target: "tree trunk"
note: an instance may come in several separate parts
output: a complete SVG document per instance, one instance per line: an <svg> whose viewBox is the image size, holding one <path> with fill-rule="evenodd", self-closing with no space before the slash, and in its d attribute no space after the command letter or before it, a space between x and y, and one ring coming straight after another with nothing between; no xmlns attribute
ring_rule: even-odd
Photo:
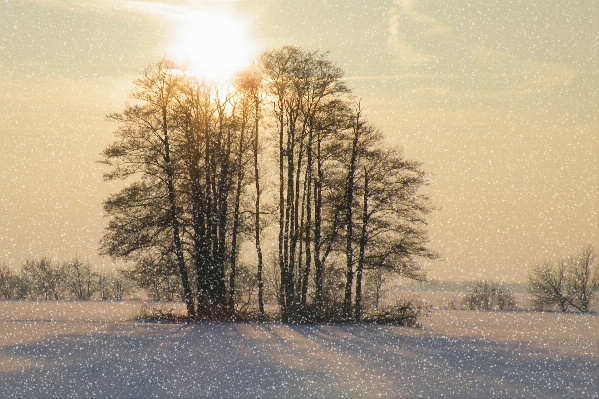
<svg viewBox="0 0 599 399"><path fill-rule="evenodd" d="M312 213L312 161L312 156L313 134L312 128L310 128L307 149L306 175L305 180L305 186L307 187L306 204L306 224L305 231L306 261L303 273L301 297L301 304L304 309L306 307L308 284L310 271L312 260L311 245Z"/></svg>
<svg viewBox="0 0 599 399"><path fill-rule="evenodd" d="M289 263L292 271L294 282L294 302L296 306L302 301L298 296L301 291L301 271L303 244L302 239L303 235L304 217L305 186L300 200L302 162L303 160L304 146L303 137L301 137L297 160L293 159L293 165L295 173L292 186L293 194L293 203L291 209L290 238L290 256ZM298 241L300 246L299 250L299 254L296 259ZM295 133L294 135L294 144L295 142ZM300 208L302 213L300 214Z"/></svg>
<svg viewBox="0 0 599 399"><path fill-rule="evenodd" d="M352 316L352 296L353 274L353 250L352 246L353 234L353 208L354 186L354 180L357 157L357 148L360 131L360 111L358 110L354 127L354 133L346 187L346 232L347 236L346 245L346 255L347 259L346 272L346 280L344 302L344 310L345 316L350 320Z"/></svg>
<svg viewBox="0 0 599 399"><path fill-rule="evenodd" d="M193 317L195 312L189 280L184 258L180 235L180 229L176 206L174 182L174 175L171 162L170 151L169 134L167 126L167 110L164 106L162 110L164 145L164 157L167 180L167 187L171 218L171 223L173 231L173 239L179 272L181 277L184 293L184 299L188 315L188 317Z"/></svg>
<svg viewBox="0 0 599 399"><path fill-rule="evenodd" d="M294 174L295 170L294 166L294 130L293 121L290 116L287 138L286 154L287 158L287 195L285 207L284 245L285 281L284 279L285 301L286 305L283 320L287 322L294 311L295 294L294 277L294 253L290 253L290 225L293 219L294 189Z"/></svg>
<svg viewBox="0 0 599 399"><path fill-rule="evenodd" d="M220 127L218 153L220 163L219 167L220 177L218 181L216 198L218 199L216 211L218 220L216 235L216 249L214 255L214 260L213 279L214 289L213 294L214 310L217 318L228 317L227 313L226 292L225 264L226 258L226 241L228 210L228 200L232 182L230 169L232 146L232 131L224 122L224 105L219 105L219 123Z"/></svg>
<svg viewBox="0 0 599 399"><path fill-rule="evenodd" d="M284 230L285 222L284 173L284 163L283 159L285 155L284 142L284 107L281 99L279 109L280 114L279 115L279 224L278 247L278 260L280 272L279 299L282 306L281 312L282 310L283 317L286 313L286 309L287 305L285 300L286 296L285 290L287 277L286 274L286 268L284 256L285 251L284 249L285 239L284 241L285 228Z"/></svg>
<svg viewBox="0 0 599 399"><path fill-rule="evenodd" d="M321 178L319 173L319 179L314 181L315 201L315 245L314 249L315 265L315 303L317 313L321 315L323 304L323 274L320 251L321 249L321 218L322 196L322 191Z"/></svg>
<svg viewBox="0 0 599 399"><path fill-rule="evenodd" d="M254 127L255 131L253 143L254 166L255 188L256 192L255 211L255 224L254 228L255 238L255 243L258 263L257 268L258 302L260 319L264 319L265 317L263 294L263 258L261 246L261 238L260 215L260 196L261 194L258 161L259 128L259 105L257 95L255 101L255 125Z"/></svg>
<svg viewBox="0 0 599 399"><path fill-rule="evenodd" d="M234 209L233 230L232 230L230 262L229 289L229 302L228 304L229 312L233 312L235 305L235 282L236 272L237 250L237 244L240 214L240 203L243 175L243 161L242 163L245 129L245 118L244 116L242 123L239 141L239 150L237 155L236 188L235 192Z"/></svg>
<svg viewBox="0 0 599 399"><path fill-rule="evenodd" d="M367 237L368 213L368 171L364 167L364 190L363 201L362 224L362 229L359 244L359 258L356 277L356 291L354 315L354 319L357 321L361 320L362 285L362 281L365 259L365 253Z"/></svg>

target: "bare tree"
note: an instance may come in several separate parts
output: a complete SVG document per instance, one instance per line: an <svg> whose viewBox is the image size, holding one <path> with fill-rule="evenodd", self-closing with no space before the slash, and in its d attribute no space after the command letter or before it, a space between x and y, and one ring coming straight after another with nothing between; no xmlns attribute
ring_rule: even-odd
<svg viewBox="0 0 599 399"><path fill-rule="evenodd" d="M590 304L595 295L599 290L599 263L596 262L597 257L591 245L587 245L576 258L570 258L568 262L567 295L570 305L579 311L585 313L590 311Z"/></svg>
<svg viewBox="0 0 599 399"><path fill-rule="evenodd" d="M173 138L176 128L173 110L177 104L176 99L179 94L180 76L174 72L174 63L164 60L145 69L139 79L135 81L136 88L131 97L139 102L135 105L127 105L122 113L109 115L109 119L117 122L121 125L115 134L119 140L105 149L103 162L114 169L105 175L106 180L126 179L137 175L141 179L105 201L104 207L107 214L113 216L110 222L102 244L102 253L117 257L129 258L134 253L144 251L152 247L164 247L169 234L173 244L168 246L174 253L183 287L187 312L192 317L195 313L190 282L184 256L184 250L181 235L181 204L176 188L179 177L178 159L173 149ZM148 206L153 202L156 206Z"/></svg>
<svg viewBox="0 0 599 399"><path fill-rule="evenodd" d="M428 239L426 217L433 210L428 197L419 192L427 183L426 175L420 163L404 159L400 151L392 148L374 148L365 153L360 179L361 183L357 188L361 194L358 206L361 211L357 226L361 225L360 232L354 239L359 249L356 282L356 300L353 318L359 320L361 311L361 283L363 271L382 268L394 275L415 280L424 280L426 276L418 262L419 259L436 259L439 255L428 248Z"/></svg>
<svg viewBox="0 0 599 399"><path fill-rule="evenodd" d="M97 274L92 271L91 263L87 262L83 263L76 256L72 261L62 264L65 272L65 284L72 297L78 300L90 300L97 289L96 281L97 279Z"/></svg>
<svg viewBox="0 0 599 399"><path fill-rule="evenodd" d="M557 305L562 312L566 312L570 305L566 285L567 271L566 262L560 261L556 264L549 262L545 262L541 264L534 264L528 276L529 282L529 292L533 295L535 307L539 309L543 309L548 306Z"/></svg>
<svg viewBox="0 0 599 399"><path fill-rule="evenodd" d="M365 284L366 286L366 298L370 304L370 306L376 310L380 307L382 297L385 295L386 291L385 284L389 278L389 271L383 268L376 268L367 271Z"/></svg>
<svg viewBox="0 0 599 399"><path fill-rule="evenodd" d="M25 299L29 293L29 289L23 278L18 274L12 271L6 263L2 263L0 266L0 298L5 299Z"/></svg>
<svg viewBox="0 0 599 399"><path fill-rule="evenodd" d="M529 275L529 291L533 296L536 308L542 309L547 306L556 305L562 312L566 312L570 307L582 312L589 312L592 299L599 290L599 266L596 262L596 255L590 244L575 258L562 259L556 263L548 262L534 265Z"/></svg>
<svg viewBox="0 0 599 399"><path fill-rule="evenodd" d="M100 299L106 301L110 300L121 301L127 294L132 293L133 287L130 280L126 277L126 275L118 271L114 271L107 273L99 273L97 276L98 291L100 292Z"/></svg>
<svg viewBox="0 0 599 399"><path fill-rule="evenodd" d="M120 272L126 279L136 286L146 291L151 300L157 301L164 300L168 301L183 300L182 285L177 269L176 262L171 254L162 255L149 252L144 255L128 268ZM102 296L112 297L108 294Z"/></svg>
<svg viewBox="0 0 599 399"><path fill-rule="evenodd" d="M347 173L345 198L346 202L345 217L346 241L346 280L344 298L344 314L347 319L352 318L352 287L354 272L353 249L354 205L354 193L356 169L358 168L358 151L359 145L364 140L360 140L365 132L365 125L361 118L362 111L360 105L358 105L352 124L351 146L348 152L350 153L349 162L347 168ZM363 270L359 270L360 276ZM358 304L360 300L360 296L358 296ZM367 206L365 201L364 207Z"/></svg>
<svg viewBox="0 0 599 399"><path fill-rule="evenodd" d="M30 294L34 299L53 300L59 300L64 299L67 291L67 287L65 283L65 278L66 274L64 268L59 263L54 262L47 258L42 258L39 260L26 260L22 268L22 275L29 287Z"/></svg>
<svg viewBox="0 0 599 399"><path fill-rule="evenodd" d="M328 60L326 53L308 52L293 46L287 46L280 49L266 52L261 56L260 63L263 76L265 98L265 109L275 125L275 133L278 143L278 150L275 156L278 161L279 187L278 197L279 207L278 255L281 280L282 313L284 320L288 320L298 311L302 312L306 299L307 288L313 257L311 256L314 245L310 238L313 214L308 203L317 197L310 194L314 183L315 156L315 144L321 144L318 135L323 117L331 102L335 102L348 91L343 81L341 69ZM306 254L306 263L302 260Z"/></svg>
<svg viewBox="0 0 599 399"><path fill-rule="evenodd" d="M264 300L264 285L263 272L264 266L263 251L261 246L262 232L264 219L261 217L262 207L261 199L263 192L261 185L261 178L259 157L261 144L260 135L260 122L262 115L263 96L262 89L262 78L258 66L256 65L238 75L237 85L241 95L240 103L242 110L242 116L247 114L248 120L248 130L250 130L250 146L252 157L251 163L253 167L253 175L255 195L253 212L254 216L253 225L253 236L257 259L256 283L258 290L258 300L259 314L261 319L265 319ZM234 284L234 279L232 279L232 284ZM245 121L244 116L241 120ZM239 159L241 162L241 155Z"/></svg>

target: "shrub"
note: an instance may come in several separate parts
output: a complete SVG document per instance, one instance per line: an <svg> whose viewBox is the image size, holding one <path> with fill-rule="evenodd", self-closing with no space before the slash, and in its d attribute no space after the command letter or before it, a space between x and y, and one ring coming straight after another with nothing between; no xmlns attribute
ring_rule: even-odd
<svg viewBox="0 0 599 399"><path fill-rule="evenodd" d="M303 308L299 307L293 311L291 317L286 321L292 324L304 324L327 323L345 323L352 320L348 320L343 309L342 303L336 303L325 302L319 311L314 303L309 303Z"/></svg>
<svg viewBox="0 0 599 399"><path fill-rule="evenodd" d="M393 325L411 327L419 327L420 325L418 321L421 316L429 317L430 313L430 307L425 307L421 301L414 299L402 299L393 305L379 309L376 313L366 316L363 321L366 323L379 324Z"/></svg>
<svg viewBox="0 0 599 399"><path fill-rule="evenodd" d="M458 306L458 300L455 298L453 298L449 300L444 308L444 309L455 310L459 310L460 308L459 304Z"/></svg>
<svg viewBox="0 0 599 399"><path fill-rule="evenodd" d="M515 301L513 295L505 290L500 284L494 282L484 281L478 281L464 299L463 303L469 310L513 310L515 307Z"/></svg>
<svg viewBox="0 0 599 399"><path fill-rule="evenodd" d="M144 303L141 308L137 316L136 315L136 320L143 322L158 323L179 323L187 321L186 317L182 315L177 313L174 306L170 305L164 305L156 306Z"/></svg>

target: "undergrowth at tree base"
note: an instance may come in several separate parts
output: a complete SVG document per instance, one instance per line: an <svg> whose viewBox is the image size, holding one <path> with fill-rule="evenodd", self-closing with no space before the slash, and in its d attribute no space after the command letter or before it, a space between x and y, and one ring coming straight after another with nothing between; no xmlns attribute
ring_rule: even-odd
<svg viewBox="0 0 599 399"><path fill-rule="evenodd" d="M422 317L429 318L431 311L431 306L425 306L422 301L415 299L402 299L395 303L395 304L384 307L372 314L365 317L363 321L367 323L383 325L392 325L410 327L422 327L418 320Z"/></svg>
<svg viewBox="0 0 599 399"><path fill-rule="evenodd" d="M175 324L205 322L250 322L277 323L297 325L322 324L354 324L361 323L366 324L389 325L411 327L421 327L419 321L422 317L429 318L432 307L423 305L422 301L415 299L400 299L396 303L378 309L366 315L359 321L352 317L347 317L340 306L325 306L321 311L317 311L316 307L311 305L296 311L286 318L279 314L266 314L261 316L258 311L250 308L237 309L232 312L219 312L218 314L189 316L175 309L174 305L155 305L144 303L135 320L145 323L156 323Z"/></svg>
<svg viewBox="0 0 599 399"><path fill-rule="evenodd" d="M143 303L141 308L135 318L137 321L145 323L158 323L173 324L184 323L188 321L187 316L176 311L174 305L162 305L156 306L145 303Z"/></svg>

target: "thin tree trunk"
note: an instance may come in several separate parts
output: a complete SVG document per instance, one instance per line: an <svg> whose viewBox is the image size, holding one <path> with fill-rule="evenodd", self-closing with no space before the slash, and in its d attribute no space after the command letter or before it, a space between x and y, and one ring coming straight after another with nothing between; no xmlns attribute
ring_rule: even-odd
<svg viewBox="0 0 599 399"><path fill-rule="evenodd" d="M258 263L257 268L258 300L260 319L264 319L265 317L263 294L263 257L260 242L261 244L260 209L260 194L261 196L259 175L258 158L259 130L259 121L258 117L259 113L259 105L257 95L255 101L255 131L253 143L254 166L255 188L256 192L255 211L255 224L254 228L255 236L255 243Z"/></svg>
<svg viewBox="0 0 599 399"><path fill-rule="evenodd" d="M174 182L174 173L172 167L170 153L170 149L167 115L167 111L165 106L162 111L164 143L164 156L167 178L167 186L171 217L171 222L173 230L173 239L179 272L181 277L184 293L184 299L186 307L188 313L188 317L193 317L195 312L189 280L184 258L180 235L180 229L176 206Z"/></svg>
<svg viewBox="0 0 599 399"><path fill-rule="evenodd" d="M323 303L323 274L322 265L320 257L321 243L321 212L322 196L321 179L320 178L314 182L315 200L315 243L314 247L315 269L315 291L316 311L319 315L322 311Z"/></svg>
<svg viewBox="0 0 599 399"><path fill-rule="evenodd" d="M322 243L321 242L322 207L322 171L321 148L321 144L320 129L317 132L317 170L318 178L315 182L315 263L315 282L316 310L319 315L321 314L323 306L323 272L320 252Z"/></svg>
<svg viewBox="0 0 599 399"><path fill-rule="evenodd" d="M306 253L306 262L303 274L302 290L301 294L302 306L304 308L306 307L309 276L312 260L311 245L312 213L312 163L313 131L310 127L309 132L307 155L306 173L305 184L307 188L306 203L306 226L305 231Z"/></svg>
<svg viewBox="0 0 599 399"><path fill-rule="evenodd" d="M246 127L245 126L245 117L243 117L239 141L239 150L237 156L237 177L236 175L237 183L235 192L233 228L232 232L231 245L229 287L229 302L228 304L229 312L233 312L235 305L235 282L236 272L237 250L237 242L240 219L240 201L243 176L243 164L242 160L243 156L244 135Z"/></svg>
<svg viewBox="0 0 599 399"><path fill-rule="evenodd" d="M215 197L216 191L214 182L216 177L215 156L216 147L213 143L207 118L205 122L204 148L205 146L204 161L204 196L205 201L203 217L205 221L205 238L202 244L203 259L202 271L204 275L198 275L198 294L197 315L201 318L209 318L213 314L214 308L214 301L213 297L214 285L214 254L216 237L215 220L214 218L216 214Z"/></svg>
<svg viewBox="0 0 599 399"><path fill-rule="evenodd" d="M281 311L283 315L285 315L287 306L285 299L286 299L286 294L285 290L287 275L286 277L285 252L284 248L285 220L284 176L284 163L283 159L285 155L284 142L284 107L282 102L279 107L280 116L279 117L279 224L278 247L278 258L280 273L279 298L282 307Z"/></svg>
<svg viewBox="0 0 599 399"><path fill-rule="evenodd" d="M368 187L368 171L364 167L364 192L363 201L362 224L362 228L359 245L359 259L356 274L356 291L354 315L354 319L357 321L361 320L362 285L362 279L365 260L365 254L368 217L368 200L369 196Z"/></svg>
<svg viewBox="0 0 599 399"><path fill-rule="evenodd" d="M347 262L346 269L346 280L344 302L344 312L347 318L351 320L352 314L352 296L353 274L353 250L352 246L353 234L353 209L354 181L357 153L357 148L360 130L359 122L360 114L358 110L354 127L354 134L346 188L346 234L347 232L346 249Z"/></svg>
<svg viewBox="0 0 599 399"><path fill-rule="evenodd" d="M218 148L220 161L220 178L218 182L216 199L218 197L217 210L218 224L216 234L217 244L215 254L215 259L213 272L213 276L215 288L213 294L215 305L216 316L220 318L226 310L227 306L226 299L226 284L225 271L226 249L226 240L228 209L228 203L231 181L230 165L232 142L232 133L230 128L224 126L223 117L221 114L221 131L226 130L226 144L221 140L220 144ZM218 112L224 114L223 109Z"/></svg>
<svg viewBox="0 0 599 399"><path fill-rule="evenodd" d="M289 321L294 312L294 308L296 297L294 282L294 254L290 253L290 224L293 220L294 188L294 179L295 167L294 160L295 138L295 120L294 109L288 108L288 123L287 140L285 154L287 158L287 195L285 203L284 217L283 244L283 262L282 279L284 298L283 321Z"/></svg>
<svg viewBox="0 0 599 399"><path fill-rule="evenodd" d="M293 216L292 216L290 232L290 266L293 270L294 282L294 292L296 296L293 301L297 304L301 302L301 298L297 297L301 292L302 260L303 255L302 248L302 241L304 222L304 218L305 184L302 191L301 204L300 203L300 188L303 156L305 146L302 134L300 142L300 147L298 152L297 165L294 164L295 171L294 198L292 210ZM299 255L296 262L296 256L298 241L300 246L299 251ZM301 218L300 215L300 205L301 207Z"/></svg>
<svg viewBox="0 0 599 399"><path fill-rule="evenodd" d="M295 294L294 283L294 278L295 254L290 252L290 225L293 219L294 189L294 174L295 170L294 166L294 130L293 121L290 116L288 132L286 153L287 157L287 193L285 213L284 248L284 260L286 272L285 285L285 291L286 313L284 316L285 322L294 311Z"/></svg>
<svg viewBox="0 0 599 399"><path fill-rule="evenodd" d="M297 204L300 206L301 205L301 215L298 230L298 235L297 240L299 244L299 252L297 262L297 272L295 275L295 291L299 296L298 301L298 305L301 305L302 301L301 295L302 289L302 277L303 275L302 270L304 250L304 228L305 216L306 206L305 208L306 192L307 188L305 184L303 186L301 204Z"/></svg>
<svg viewBox="0 0 599 399"><path fill-rule="evenodd" d="M200 149L199 126L202 126L194 117L190 111L185 118L185 134L188 154L187 165L190 182L190 198L192 215L194 251L192 255L193 265L195 269L198 281L206 275L205 266L205 223L204 212L205 202L202 196L202 191L200 181L201 176L200 165L202 156ZM193 99L192 105L188 107L197 106L195 118L199 118L199 103L200 99L194 96L190 93Z"/></svg>

